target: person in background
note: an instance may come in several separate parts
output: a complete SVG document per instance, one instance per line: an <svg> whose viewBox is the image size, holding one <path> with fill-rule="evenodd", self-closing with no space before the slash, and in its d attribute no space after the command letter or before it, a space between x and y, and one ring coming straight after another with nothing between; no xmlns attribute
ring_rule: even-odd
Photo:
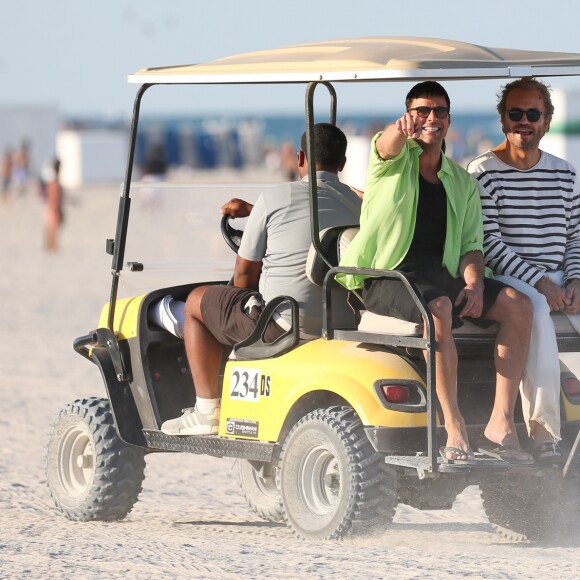
<svg viewBox="0 0 580 580"><path fill-rule="evenodd" d="M2 160L2 197L5 202L10 194L12 175L13 154L11 149L7 148L4 152Z"/></svg>
<svg viewBox="0 0 580 580"><path fill-rule="evenodd" d="M541 140L550 127L554 110L548 85L536 79L526 77L507 84L500 93L497 107L505 139L501 144L477 157L468 166L468 171L476 178L481 196L484 221L484 246L486 263L494 272L497 278L530 297L533 305L533 322L530 345L521 390L524 416L533 445L536 461L552 462L560 460L560 368L556 335L550 312L562 312L567 315L576 331L580 331L580 188L575 168L571 164L540 149Z"/></svg>
<svg viewBox="0 0 580 580"><path fill-rule="evenodd" d="M60 162L57 158L45 164L42 171L42 195L45 200L44 222L45 230L45 248L51 252L58 250L58 233L63 221L63 190L59 180Z"/></svg>
<svg viewBox="0 0 580 580"><path fill-rule="evenodd" d="M461 167L446 157L443 151L445 137L451 123L449 95L438 82L427 81L415 85L406 97L406 113L375 136L372 143L359 232L349 246L341 262L341 266L398 270L405 273L422 295L433 317L436 342L436 391L443 412L447 437L446 445L440 448L440 455L448 462L471 462L475 459L457 397L457 352L452 333L452 327L461 326L463 317L482 327L498 322L495 353L496 389L494 408L484 432L489 444L479 450L491 456L514 463L533 463L530 455L521 449L514 421L514 409L527 351L531 322L531 306L527 297L502 283L484 277L482 217L478 189L474 179ZM369 311L421 323L422 318L410 295L398 280L340 273L336 278L348 289L363 288L364 304Z"/></svg>
<svg viewBox="0 0 580 580"><path fill-rule="evenodd" d="M12 172L11 179L13 187L17 195L22 195L26 193L28 185L29 175L29 142L24 138L19 148L13 153Z"/></svg>
<svg viewBox="0 0 580 580"><path fill-rule="evenodd" d="M294 146L292 141L284 141L280 146L279 152L280 162L280 167L286 180L293 181L299 177L298 170L297 158Z"/></svg>
<svg viewBox="0 0 580 580"><path fill-rule="evenodd" d="M185 306L183 332L186 352L196 390L196 403L194 408L185 409L182 416L162 422L161 431L170 435L209 435L218 433L220 404L219 373L224 347L231 347L251 335L266 303L274 297L288 294L299 303L300 336L305 339L320 337L322 326L322 289L309 281L306 275L306 261L311 242L310 223L310 199L305 135L302 136L302 150L298 152L298 169L301 179L260 196L253 207L246 208L250 213L236 259L233 286L217 285L196 287L188 296ZM346 137L340 129L328 123L315 124L314 132L320 228L357 224L360 216L360 200L349 187L339 182L338 174L346 162ZM285 309L276 312L265 331L264 340L272 342L291 328L290 312Z"/></svg>

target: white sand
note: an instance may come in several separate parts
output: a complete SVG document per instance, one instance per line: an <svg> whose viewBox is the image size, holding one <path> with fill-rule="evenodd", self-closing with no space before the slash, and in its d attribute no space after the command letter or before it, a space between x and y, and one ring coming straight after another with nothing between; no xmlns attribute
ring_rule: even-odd
<svg viewBox="0 0 580 580"><path fill-rule="evenodd" d="M580 538L572 538L564 545L549 546L509 543L494 533L483 512L477 488L469 488L459 498L451 511L423 512L402 506L390 530L378 539L322 543L298 541L284 526L261 521L247 508L232 471L234 460L174 454L149 455L142 497L124 522L115 523L73 523L61 517L53 507L45 481L45 450L51 423L62 406L80 396L106 396L97 368L72 351L72 340L95 327L100 306L108 299L110 257L104 253L104 239L114 235L118 194L116 189L96 189L69 196L60 252L48 256L42 249L42 209L39 200L31 195L9 205L0 203L1 276L0 281L0 431L2 446L0 457L0 578L228 578L251 577L330 578L440 578L463 577L484 578L577 577L580 566Z"/></svg>

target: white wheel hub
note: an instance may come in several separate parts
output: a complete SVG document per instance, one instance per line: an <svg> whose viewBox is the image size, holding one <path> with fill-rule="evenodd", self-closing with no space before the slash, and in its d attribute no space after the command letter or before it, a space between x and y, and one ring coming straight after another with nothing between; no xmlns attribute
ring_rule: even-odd
<svg viewBox="0 0 580 580"><path fill-rule="evenodd" d="M94 455L93 446L88 433L77 426L73 426L66 432L62 438L58 454L58 473L60 482L67 492L72 495L80 495L85 491L90 483L93 476L93 459Z"/></svg>

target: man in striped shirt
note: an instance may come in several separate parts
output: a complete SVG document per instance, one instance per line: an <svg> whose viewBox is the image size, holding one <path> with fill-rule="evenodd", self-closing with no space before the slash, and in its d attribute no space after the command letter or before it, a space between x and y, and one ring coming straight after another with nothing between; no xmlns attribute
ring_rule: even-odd
<svg viewBox="0 0 580 580"><path fill-rule="evenodd" d="M477 180L481 195L484 224L484 248L486 265L494 271L496 277L532 298L534 313L530 347L521 388L524 416L534 447L536 461L552 462L562 457L557 443L560 439L560 368L555 330L550 315L550 311L562 311L568 316L576 331L580 332L580 190L574 167L569 163L539 149L539 143L549 129L554 109L548 86L539 80L528 77L510 83L500 92L497 106L506 140L469 163L468 170Z"/></svg>

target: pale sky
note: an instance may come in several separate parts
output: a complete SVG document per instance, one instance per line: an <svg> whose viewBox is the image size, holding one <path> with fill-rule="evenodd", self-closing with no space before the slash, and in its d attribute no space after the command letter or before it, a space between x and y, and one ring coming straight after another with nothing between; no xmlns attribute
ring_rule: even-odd
<svg viewBox="0 0 580 580"><path fill-rule="evenodd" d="M575 0L562 0L517 2L509 0L408 0L404 1L382 0L319 0L283 2L276 0L218 0L203 2L196 0L53 0L49 2L34 0L3 0L0 42L0 105L31 104L57 105L63 115L103 115L107 117L129 116L137 86L127 84L127 76L140 68L203 62L233 54L322 40L366 36L421 36L452 39L495 47L580 53L580 3ZM205 113L227 108L233 113L294 112L303 110L303 88L286 89L274 94L266 94L258 88L228 103L229 95L213 89L180 96L172 106L175 112ZM493 112L496 93L501 84L496 81L481 81L469 84L454 82L446 83L455 110ZM400 107L407 85L382 86L352 94L348 89L340 102L348 111L375 112ZM580 90L580 78L550 81L553 87ZM149 104L154 111L158 105L155 94Z"/></svg>

